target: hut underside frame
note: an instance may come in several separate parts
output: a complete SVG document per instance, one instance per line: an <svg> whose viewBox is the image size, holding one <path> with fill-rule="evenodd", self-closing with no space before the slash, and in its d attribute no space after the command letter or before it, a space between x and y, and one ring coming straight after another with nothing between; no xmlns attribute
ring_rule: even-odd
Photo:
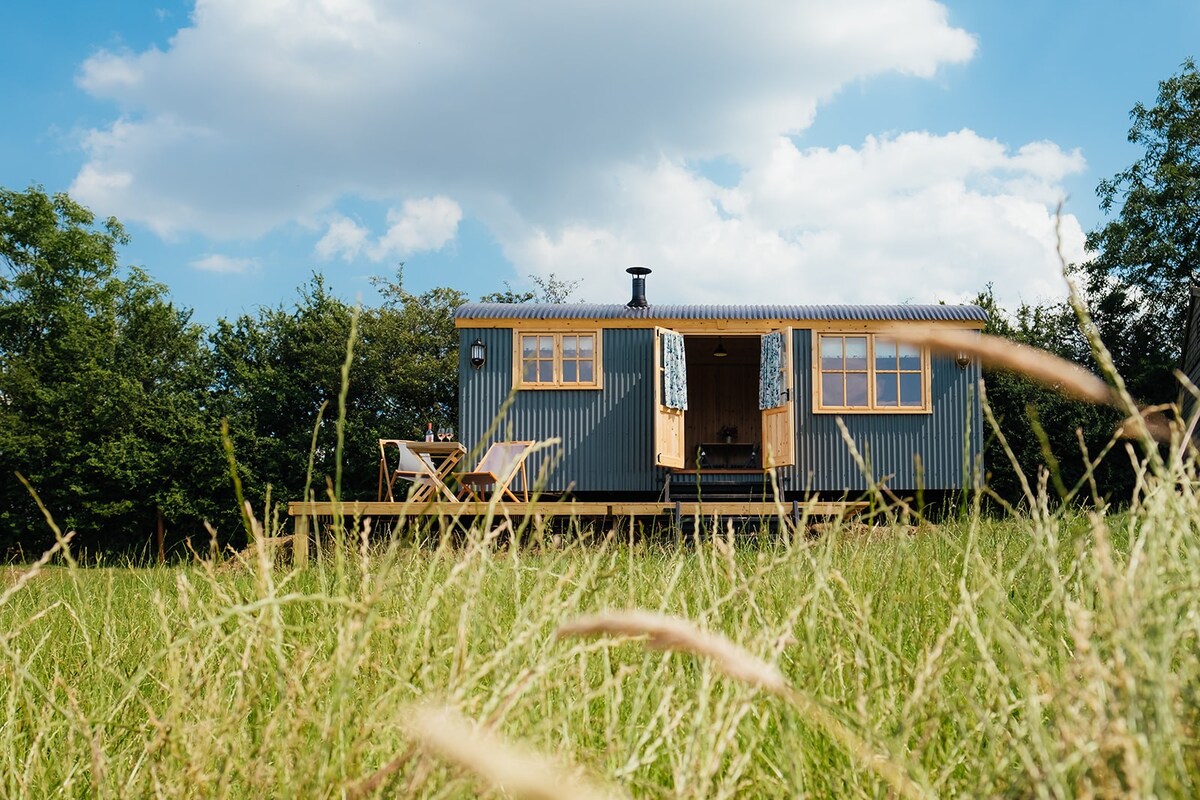
<svg viewBox="0 0 1200 800"><path fill-rule="evenodd" d="M616 501L564 502L429 502L417 503L377 501L315 502L293 502L288 505L288 515L293 518L293 552L296 565L301 566L307 563L310 534L318 529L321 520L366 518L396 520L415 518L435 518L453 520L484 518L517 520L573 517L590 520L597 519L627 520L631 528L641 519L656 520L665 519L677 528L682 520L725 518L758 519L788 519L796 524L803 520L854 516L866 510L869 504L864 501L798 501L723 501L629 502Z"/></svg>

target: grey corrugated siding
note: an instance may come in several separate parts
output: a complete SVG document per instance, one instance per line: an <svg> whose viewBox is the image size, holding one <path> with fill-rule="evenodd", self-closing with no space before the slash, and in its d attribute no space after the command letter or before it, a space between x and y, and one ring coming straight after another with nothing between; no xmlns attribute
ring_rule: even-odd
<svg viewBox="0 0 1200 800"><path fill-rule="evenodd" d="M973 464L982 447L981 416L978 400L979 364L973 361L965 370L958 367L952 356L931 355L933 414L848 414L841 417L860 454L869 461L875 479L890 475L888 487L909 493L919 485L914 454L920 457L923 487L927 489L961 489L964 478L964 437L970 424L969 463ZM835 414L813 414L811 330L796 330L794 336L798 382L797 407L798 464L790 489L834 492L863 490L868 485L838 427Z"/></svg>
<svg viewBox="0 0 1200 800"><path fill-rule="evenodd" d="M653 330L649 329L609 329L603 331L603 390L539 390L518 392L511 408L494 435L484 442L484 435L511 390L513 349L511 329L460 329L460 429L464 443L482 452L491 441L560 438L563 443L556 453L561 457L544 487L551 491L566 491L572 483L576 490L589 492L654 491L661 487L660 472L652 466L653 387L651 383ZM487 346L487 365L481 370L473 370L469 363L469 346L478 336ZM547 458L540 454L530 461L531 479Z"/></svg>
<svg viewBox="0 0 1200 800"><path fill-rule="evenodd" d="M554 452L560 459L544 487L551 491L616 492L656 492L662 489L663 471L653 465L652 329L607 329L603 331L604 390L547 390L519 392L496 432L484 442L484 435L512 389L512 330L494 328L464 328L460 330L460 430L463 442L476 449L475 460L492 440L561 438L563 444ZM964 474L963 438L970 420L970 464L982 449L981 421L977 398L970 396L981 375L977 363L960 370L951 357L933 355L931 382L934 414L846 415L842 418L861 453L869 457L875 477L890 475L889 487L908 493L918 486L914 454L920 455L925 489L961 488ZM796 468L780 470L780 485L787 491L854 492L866 488L866 481L839 432L834 415L812 413L811 331L795 330L793 342L798 448ZM469 345L478 337L487 345L487 366L478 372L469 366ZM540 454L530 461L531 477L537 473L549 454ZM705 475L704 483L737 481L745 478ZM680 475L675 481L695 479Z"/></svg>
<svg viewBox="0 0 1200 800"><path fill-rule="evenodd" d="M639 309L613 304L531 304L474 303L461 306L456 310L456 318L461 320L486 319L635 319L650 322L654 320L707 320L711 319L752 320L776 319L785 320L905 321L987 321L987 313L981 307L973 305L720 305L660 305Z"/></svg>

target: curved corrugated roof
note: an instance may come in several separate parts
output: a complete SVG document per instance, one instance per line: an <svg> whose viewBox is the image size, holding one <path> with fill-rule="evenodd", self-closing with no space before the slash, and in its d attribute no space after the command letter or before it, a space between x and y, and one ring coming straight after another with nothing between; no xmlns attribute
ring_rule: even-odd
<svg viewBox="0 0 1200 800"><path fill-rule="evenodd" d="M613 304L546 304L470 303L459 307L456 312L456 319L618 319L673 320L742 319L904 321L964 321L987 322L988 316L984 309L975 305L910 304L898 305L655 305L639 309Z"/></svg>

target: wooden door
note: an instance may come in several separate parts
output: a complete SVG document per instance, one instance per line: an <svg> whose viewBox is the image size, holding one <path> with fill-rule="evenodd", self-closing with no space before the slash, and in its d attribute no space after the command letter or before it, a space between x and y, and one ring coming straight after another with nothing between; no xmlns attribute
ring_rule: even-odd
<svg viewBox="0 0 1200 800"><path fill-rule="evenodd" d="M685 458L684 433L684 409L669 408L665 405L664 368L663 350L664 346L664 334L678 336L674 331L656 327L654 339L654 354L653 369L654 391L654 463L658 466L683 469Z"/></svg>
<svg viewBox="0 0 1200 800"><path fill-rule="evenodd" d="M761 410L763 445L762 457L764 466L782 467L794 465L796 460L795 413L795 388L792 347L792 327L773 332L782 334L782 349L780 361L780 377L782 390L778 404ZM761 341L765 347L767 337L763 336Z"/></svg>

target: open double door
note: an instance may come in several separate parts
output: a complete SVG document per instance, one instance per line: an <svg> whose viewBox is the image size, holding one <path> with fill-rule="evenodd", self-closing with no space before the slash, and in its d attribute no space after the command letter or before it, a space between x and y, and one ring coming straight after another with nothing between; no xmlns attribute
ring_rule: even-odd
<svg viewBox="0 0 1200 800"><path fill-rule="evenodd" d="M769 396L766 409L760 400L762 456L764 466L781 467L795 465L795 390L792 354L792 330L790 326L760 337L760 397ZM683 335L669 329L657 327L655 331L654 352L654 463L659 466L682 469L687 458L685 442L686 386L686 362L675 355L683 350ZM762 360L773 360L772 347L780 348L777 375L772 369L762 370ZM776 391L762 391L761 383L776 382ZM681 403L678 390L672 391L670 387L684 386Z"/></svg>

